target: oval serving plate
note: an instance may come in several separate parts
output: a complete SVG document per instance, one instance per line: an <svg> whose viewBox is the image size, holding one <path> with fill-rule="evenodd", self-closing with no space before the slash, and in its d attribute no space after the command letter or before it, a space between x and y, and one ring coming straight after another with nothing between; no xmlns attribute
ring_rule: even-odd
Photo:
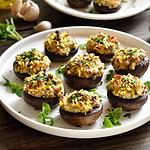
<svg viewBox="0 0 150 150"><path fill-rule="evenodd" d="M96 122L94 125L81 127L75 127L68 124L61 119L59 112L59 107L53 110L49 115L54 118L54 126L50 126L44 125L38 122L37 123L37 118L39 111L33 109L32 107L25 103L23 99L13 94L3 86L4 79L1 77L4 76L10 80L15 82L22 83L14 74L12 65L16 55L28 50L32 48L36 48L43 53L44 49L43 43L48 33L58 30L61 32L63 31L67 31L76 39L79 44L84 44L89 35L97 33L101 31L107 34L112 35L117 37L123 46L129 47L136 47L145 49L149 58L150 58L150 45L142 40L138 38L128 34L118 31L104 28L94 27L66 27L64 28L59 28L50 30L35 34L24 39L10 47L8 50L6 50L0 58L0 67L1 65L0 80L1 84L0 89L0 94L1 104L9 114L24 124L39 131L54 135L65 137L78 138L90 138L105 137L120 134L136 128L142 125L150 120L150 97L144 106L140 110L130 112L131 114L131 118L124 117L120 120L122 125L111 128L103 128L102 124L104 116L106 115L106 110L111 106L107 100L106 95L106 87L105 78L108 71L113 68L110 64L105 70L105 73L103 79L103 84L97 88L97 92L104 97L102 101L104 108L102 115ZM149 72L150 74L150 67L142 78L143 82L150 80ZM56 69L61 63L52 63L52 71L54 74ZM76 55L84 52L80 50ZM68 86L64 83L65 87L70 90ZM122 112L125 114L128 112Z"/></svg>
<svg viewBox="0 0 150 150"><path fill-rule="evenodd" d="M82 18L94 20L113 20L125 18L133 16L142 12L148 8L150 7L150 1L144 0L140 1L142 0L128 0L128 2L122 4L122 6L120 10L114 13L107 14L89 13L92 9L93 7L92 5L85 9L76 9L69 7L66 1L67 0L44 0L46 3L57 10L67 14L70 15Z"/></svg>

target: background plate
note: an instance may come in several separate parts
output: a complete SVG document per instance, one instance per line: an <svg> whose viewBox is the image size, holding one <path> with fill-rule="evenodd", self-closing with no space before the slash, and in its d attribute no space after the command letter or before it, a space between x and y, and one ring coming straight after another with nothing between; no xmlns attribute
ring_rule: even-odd
<svg viewBox="0 0 150 150"><path fill-rule="evenodd" d="M55 121L54 126L49 126L41 124L37 122L37 118L39 111L33 109L32 107L25 103L23 99L18 97L14 94L11 93L2 85L4 81L2 75L9 79L9 80L22 83L15 75L13 72L12 64L13 64L16 55L28 50L32 48L36 48L42 52L44 51L44 45L43 43L48 33L53 32L57 30L62 31L67 31L76 39L79 44L84 44L89 35L97 33L101 31L107 34L113 35L117 37L123 46L137 47L145 49L149 58L150 58L150 45L142 40L135 37L131 35L118 31L109 29L94 27L68 27L64 28L60 28L38 33L24 39L10 47L0 58L0 67L1 65L0 80L1 85L0 88L0 95L1 103L8 113L9 113L18 120L23 123L30 127L46 133L65 137L80 138L89 138L104 137L119 134L131 130L140 126L150 120L150 98L142 108L136 111L132 111L131 114L132 114L130 119L128 118L122 117L121 121L122 125L118 126L108 129L102 127L102 122L107 110L110 106L109 102L107 101L106 94L106 90L105 77L109 69L113 69L110 64L105 71L103 79L103 85L99 86L97 90L99 94L100 94L104 97L102 101L104 108L102 115L97 121L94 125L83 127L81 128L72 126L63 121L59 114L58 107L52 111L49 115L53 117ZM149 72L150 74L150 68L142 78L143 82L150 79ZM52 63L51 71L55 72L55 70L61 63ZM69 87L65 83L65 87L70 91ZM83 51L80 51L76 54L83 53ZM128 112L124 112L125 115Z"/></svg>
<svg viewBox="0 0 150 150"><path fill-rule="evenodd" d="M117 19L126 18L132 16L133 16L140 13L150 7L150 1L148 0L128 0L128 2L127 3L123 3L121 8L118 12L114 13L106 14L100 14L88 13L91 9L94 6L89 6L89 8L85 9L83 9L77 10L69 7L66 1L67 0L44 0L47 4L60 11L69 15L70 15L82 18L97 20L113 20Z"/></svg>

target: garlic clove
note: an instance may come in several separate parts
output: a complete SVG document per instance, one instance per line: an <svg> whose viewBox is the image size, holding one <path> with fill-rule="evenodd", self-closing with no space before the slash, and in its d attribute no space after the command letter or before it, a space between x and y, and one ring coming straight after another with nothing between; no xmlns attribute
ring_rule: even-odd
<svg viewBox="0 0 150 150"><path fill-rule="evenodd" d="M34 30L37 32L39 32L53 28L52 27L52 26L51 22L47 21L42 21L39 23L35 26L34 25Z"/></svg>
<svg viewBox="0 0 150 150"><path fill-rule="evenodd" d="M16 17L18 13L19 13L22 6L22 0L16 0L15 2L10 5L11 15L15 17Z"/></svg>
<svg viewBox="0 0 150 150"><path fill-rule="evenodd" d="M29 21L33 21L37 19L40 13L40 10L38 5L32 1L30 0L26 0L28 1L24 2L22 7L20 11L20 13L18 13L18 17L23 19L23 20L27 21L31 22Z"/></svg>

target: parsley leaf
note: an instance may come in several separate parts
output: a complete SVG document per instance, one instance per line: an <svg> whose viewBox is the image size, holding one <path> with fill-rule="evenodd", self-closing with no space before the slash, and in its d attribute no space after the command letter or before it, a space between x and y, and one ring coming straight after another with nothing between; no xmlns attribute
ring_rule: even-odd
<svg viewBox="0 0 150 150"><path fill-rule="evenodd" d="M60 65L56 70L56 75L61 78L61 75L64 74L65 65Z"/></svg>
<svg viewBox="0 0 150 150"><path fill-rule="evenodd" d="M86 44L80 44L79 47L81 50L86 50Z"/></svg>
<svg viewBox="0 0 150 150"><path fill-rule="evenodd" d="M113 70L109 70L108 74L106 76L106 80L107 82L111 80L114 76L115 75L115 71Z"/></svg>
<svg viewBox="0 0 150 150"><path fill-rule="evenodd" d="M150 81L148 81L143 84L146 86L147 86L148 92L150 95Z"/></svg>
<svg viewBox="0 0 150 150"><path fill-rule="evenodd" d="M6 19L6 23L0 23L0 41L4 41L5 40L10 39L18 41L22 39L22 37L16 30L16 28L14 24L13 18L10 18L10 22L8 19Z"/></svg>
<svg viewBox="0 0 150 150"><path fill-rule="evenodd" d="M5 83L3 85L7 87L7 88L11 90L11 92L16 94L17 96L22 97L22 93L23 87L21 85L14 82L10 82L7 78L3 76L3 77L5 81Z"/></svg>
<svg viewBox="0 0 150 150"><path fill-rule="evenodd" d="M112 128L110 127L121 125L121 122L120 124L119 120L122 114L122 108L121 107L117 107L119 108L109 109L109 113L104 117L103 126L107 128Z"/></svg>
<svg viewBox="0 0 150 150"><path fill-rule="evenodd" d="M42 110L39 114L38 117L38 121L43 124L45 124L51 126L55 123L54 122L53 118L48 116L48 115L51 110L50 105L48 103L44 102L42 104Z"/></svg>

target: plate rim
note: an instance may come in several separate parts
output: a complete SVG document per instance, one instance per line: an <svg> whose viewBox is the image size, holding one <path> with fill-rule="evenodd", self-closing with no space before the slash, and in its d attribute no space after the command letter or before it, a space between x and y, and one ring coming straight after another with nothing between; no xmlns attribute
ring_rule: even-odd
<svg viewBox="0 0 150 150"><path fill-rule="evenodd" d="M144 6L146 7L141 7L141 9L137 9L137 11L132 11L130 14L116 15L112 13L110 14L95 14L82 12L69 7L67 7L58 3L54 0L44 0L48 5L63 13L73 16L86 19L95 20L114 20L126 18L136 15L142 12L150 7L150 2L146 5Z"/></svg>
<svg viewBox="0 0 150 150"><path fill-rule="evenodd" d="M3 101L5 101L3 96L0 93L0 103L3 107L8 113L19 121L28 126L32 128L40 131L46 133L59 136L73 138L97 138L104 137L121 134L122 133L132 130L144 124L150 120L150 115L145 118L143 118L139 120L136 120L133 124L132 122L127 124L127 125L122 126L124 127L123 130L118 130L123 127L120 126L113 128L102 130L103 129L85 130L78 130L82 135L79 136L76 132L77 132L77 129L69 129L51 126L44 125L23 115L19 113L6 103ZM22 42L26 42L25 41L49 32L52 32L57 30L82 29L96 29L114 32L122 35L127 36L130 38L133 38L141 42L145 45L146 43L146 46L150 47L150 44L139 38L127 33L120 31L112 29L106 28L97 27L91 26L71 26L69 27L62 27L49 30L38 33L32 35L27 37L11 46L1 55L0 59L0 63L10 51L12 49L18 45ZM67 135L62 135L61 131L62 132L69 134ZM91 134L90 137L86 135L89 135L89 133L93 133L95 134ZM52 133L48 133L47 130L52 131ZM107 135L103 136L104 132L106 132L105 135L107 132ZM101 135L97 133L98 131L102 133ZM44 131L43 129L44 127Z"/></svg>

